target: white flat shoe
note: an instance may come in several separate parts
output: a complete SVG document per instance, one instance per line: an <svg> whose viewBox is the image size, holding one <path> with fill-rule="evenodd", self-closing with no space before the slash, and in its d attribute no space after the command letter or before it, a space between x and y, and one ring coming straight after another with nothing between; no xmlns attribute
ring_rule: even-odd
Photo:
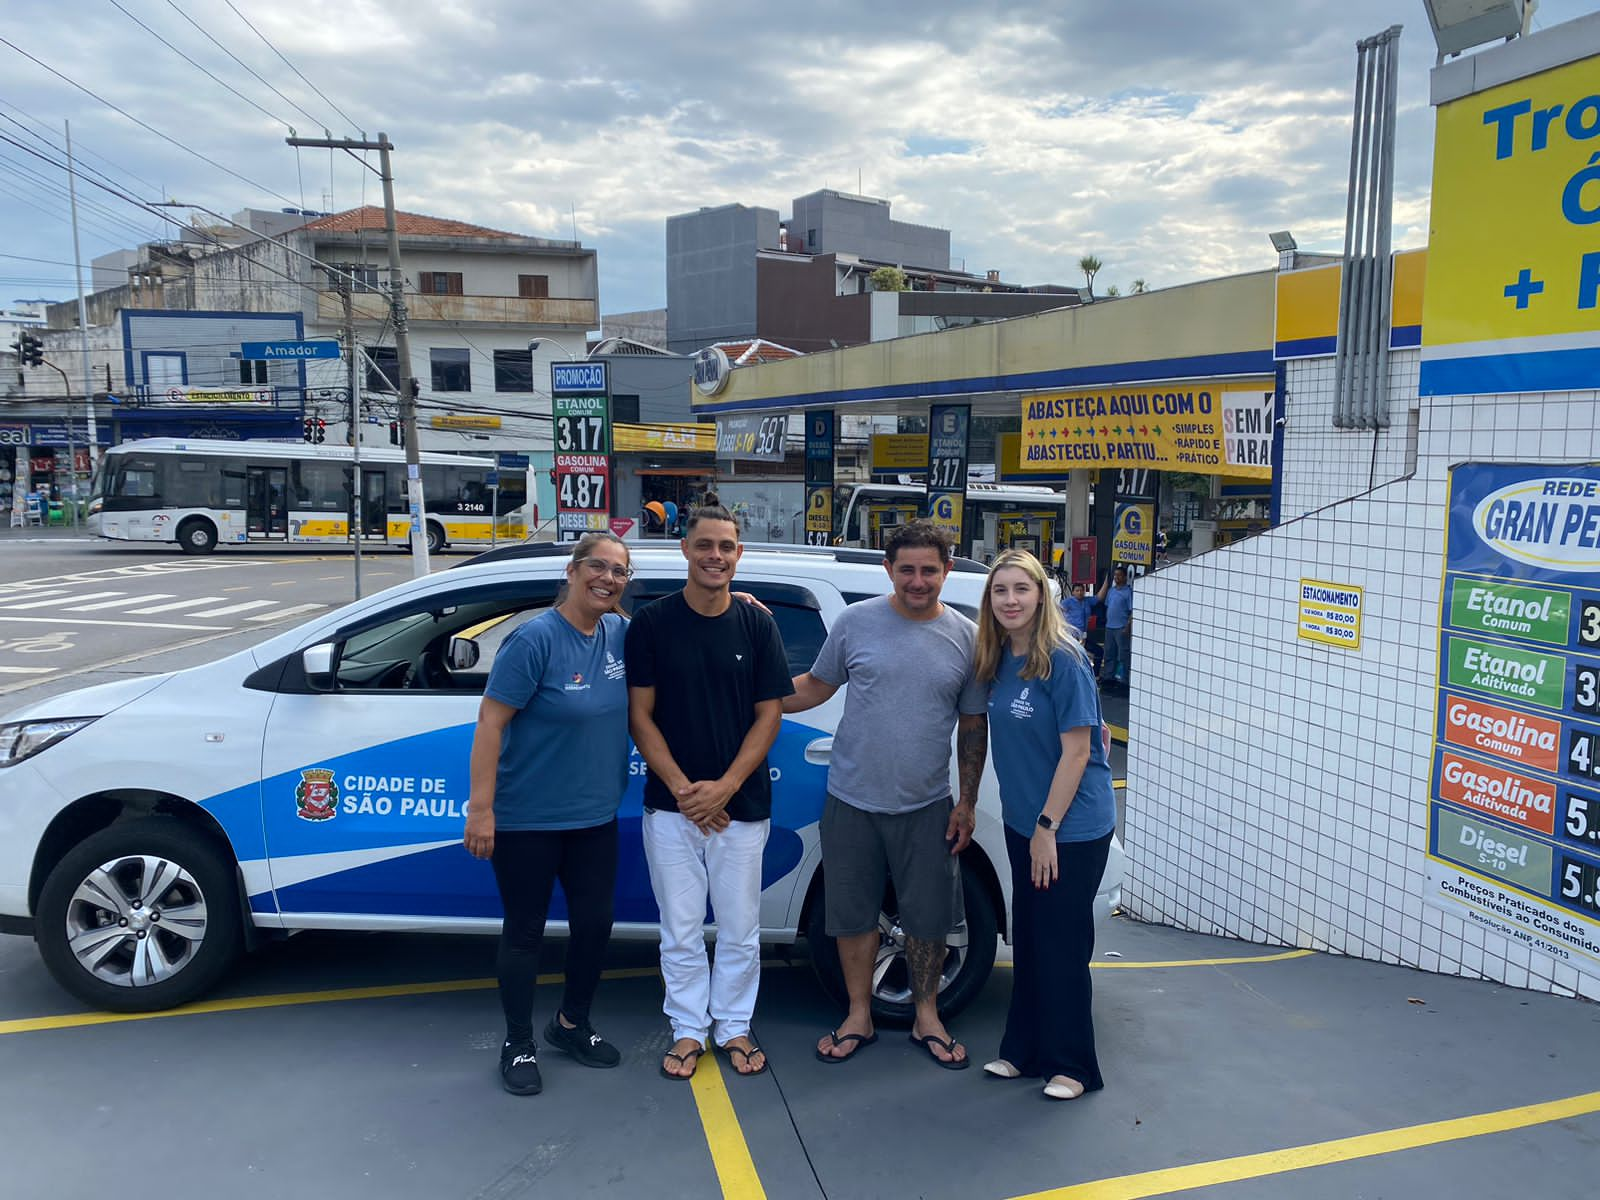
<svg viewBox="0 0 1600 1200"><path fill-rule="evenodd" d="M985 1064L983 1069L986 1074L1003 1079L1017 1079L1021 1074L1020 1070L1006 1059L996 1059Z"/></svg>
<svg viewBox="0 0 1600 1200"><path fill-rule="evenodd" d="M1043 1086L1043 1094L1049 1098L1059 1100L1071 1100L1081 1097L1085 1091L1084 1085L1065 1076L1059 1075L1053 1077Z"/></svg>

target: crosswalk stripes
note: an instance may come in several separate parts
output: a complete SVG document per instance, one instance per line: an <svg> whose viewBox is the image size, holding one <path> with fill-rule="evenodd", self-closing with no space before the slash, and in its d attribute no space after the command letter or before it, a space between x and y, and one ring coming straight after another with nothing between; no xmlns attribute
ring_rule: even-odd
<svg viewBox="0 0 1600 1200"><path fill-rule="evenodd" d="M297 603L267 599L242 600L222 595L208 595L176 600L173 593L135 593L106 589L82 591L54 585L44 587L0 592L0 621L47 621L54 618L71 625L100 624L158 628L192 628L188 626L169 626L136 618L176 614L182 619L235 617L261 624L305 616L329 608L323 603ZM111 619L93 620L77 614L92 614Z"/></svg>

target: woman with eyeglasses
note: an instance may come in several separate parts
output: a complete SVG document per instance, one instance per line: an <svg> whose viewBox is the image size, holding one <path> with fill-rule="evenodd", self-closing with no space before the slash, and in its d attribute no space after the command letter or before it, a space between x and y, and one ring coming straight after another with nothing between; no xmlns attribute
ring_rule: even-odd
<svg viewBox="0 0 1600 1200"><path fill-rule="evenodd" d="M590 1010L612 927L618 848L617 812L629 777L628 693L624 669L625 614L620 604L632 573L627 545L609 532L594 532L578 540L566 569L566 583L556 605L518 627L497 651L481 703L470 758L470 793L464 840L469 853L492 862L505 914L497 961L499 992L508 1030L499 1061L502 1086L514 1095L534 1095L542 1089L532 1022L539 957L554 880L560 880L567 905L569 932L562 1003L545 1028L544 1041L589 1067L615 1067L621 1056L589 1023Z"/></svg>

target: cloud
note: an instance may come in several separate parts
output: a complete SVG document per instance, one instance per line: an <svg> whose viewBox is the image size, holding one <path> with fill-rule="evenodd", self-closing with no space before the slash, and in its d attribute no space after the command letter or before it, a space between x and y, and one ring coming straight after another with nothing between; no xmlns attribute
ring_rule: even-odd
<svg viewBox="0 0 1600 1200"><path fill-rule="evenodd" d="M76 144L118 164L87 159L143 199L172 195L227 212L248 206L344 207L378 201L377 180L347 156L287 149L285 132L387 132L395 142L396 193L402 207L545 236L579 236L599 249L604 309L638 309L663 302L663 220L674 212L734 201L786 210L792 197L829 185L890 198L897 218L950 228L956 259L1021 282L1077 282L1076 258L1091 251L1105 260L1101 286L1144 278L1154 287L1274 264L1266 232L1289 227L1308 250L1340 248L1356 41L1405 16L1396 179L1395 244L1425 241L1432 124L1426 83L1434 52L1420 6L1380 0L1194 3L1190 0L1134 0L1115 6L1021 0L995 5L824 0L802 11L721 0L648 0L556 6L501 0L316 0L288 8L241 0L237 6L328 99L321 98L227 8L179 0L178 6L313 116L298 113L222 54L165 3L123 0L133 13L280 118L276 124L218 87L108 5L69 22L46 0L11 0L7 36L69 77L252 182L247 184L165 142L0 46L0 98L51 122L70 117ZM0 213L9 254L71 259L64 195L7 167L26 156L0 143ZM86 257L150 237L157 220L86 184ZM0 260L0 283L0 294L69 293L71 269ZM1581 0L1546 0L1539 19L1548 26L1582 13Z"/></svg>

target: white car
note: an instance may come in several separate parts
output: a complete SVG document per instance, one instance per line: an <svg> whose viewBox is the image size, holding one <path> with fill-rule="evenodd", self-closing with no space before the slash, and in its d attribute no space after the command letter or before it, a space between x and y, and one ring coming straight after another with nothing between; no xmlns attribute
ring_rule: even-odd
<svg viewBox="0 0 1600 1200"><path fill-rule="evenodd" d="M565 547L524 545L494 551L458 568L391 588L209 665L61 694L11 715L0 727L0 931L33 936L49 969L68 991L98 1008L146 1012L188 1002L214 986L242 950L284 931L308 929L498 932L501 914L492 871L461 846L474 718L494 653L510 629L554 603L569 551ZM843 998L836 952L823 931L819 834L831 738L843 709L843 689L825 705L785 719L768 761L774 783L773 820L763 864L762 941L785 947L806 936L825 986ZM890 590L880 553L756 545L744 554L736 584L772 609L794 672L807 670L844 605ZM962 857L967 923L953 934L941 987L942 1007L957 1012L984 986L1006 927L1010 887L996 783L986 771L973 844ZM655 939L658 919L639 836L644 765L636 753L619 815L622 835L616 901L617 937ZM886 895L873 1005L885 1020L910 1019L911 998L892 894ZM673 544L634 546L629 610L682 587L686 562ZM947 578L943 599L974 616L985 574L965 560ZM1124 855L1115 841L1095 904L1101 920L1120 902ZM553 931L563 929L559 896L551 912Z"/></svg>

